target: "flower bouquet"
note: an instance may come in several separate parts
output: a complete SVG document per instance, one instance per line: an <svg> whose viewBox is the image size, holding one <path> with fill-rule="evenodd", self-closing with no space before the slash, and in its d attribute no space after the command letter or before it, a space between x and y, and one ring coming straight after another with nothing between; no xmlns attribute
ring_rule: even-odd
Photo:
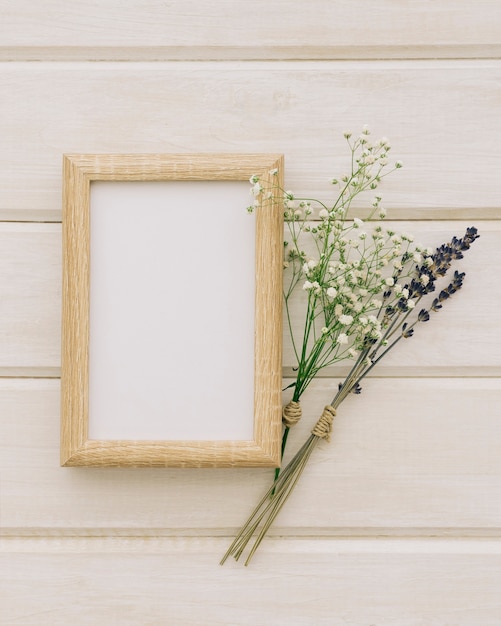
<svg viewBox="0 0 501 626"><path fill-rule="evenodd" d="M403 165L399 160L388 168L391 147L386 137L372 143L369 129L365 127L357 138L345 132L351 155L351 172L331 181L338 191L335 201L330 206L318 200L296 197L292 192L283 190L287 238L284 243L285 257L284 299L286 316L296 363L292 399L283 409L282 457L286 447L289 431L302 417L300 398L320 370L347 359L351 361L349 372L313 427L310 435L285 468L276 470L275 479L233 541L221 562L232 556L238 560L253 540L245 564L249 563L273 522L292 492L318 443L322 440L329 441L333 420L339 407L349 394L360 394L362 380L397 344L412 337L420 324L428 322L462 286L465 274L456 270L450 275L452 266L479 236L475 227L469 227L461 238L455 237L434 249L415 244L411 235L384 228L381 223L386 215L380 195L374 195L366 221L350 216L351 204L360 193L378 189L383 178ZM291 300L303 292L304 320L302 331L297 337L291 319ZM269 196L271 190L263 188L258 176L250 179L255 200L249 211Z"/></svg>

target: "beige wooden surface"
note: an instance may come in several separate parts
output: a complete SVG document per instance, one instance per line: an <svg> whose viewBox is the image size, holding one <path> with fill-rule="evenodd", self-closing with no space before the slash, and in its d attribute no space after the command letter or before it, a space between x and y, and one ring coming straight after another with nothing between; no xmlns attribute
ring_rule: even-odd
<svg viewBox="0 0 501 626"><path fill-rule="evenodd" d="M227 545L220 538L146 540L135 539L59 540L4 540L0 568L4 623L26 626L48 626L71 623L90 626L103 623L103 615L110 626L163 625L210 626L279 626L286 625L359 626L363 625L434 626L477 624L484 626L498 626L501 607L498 588L492 582L498 580L501 561L499 541L389 540L336 540L327 542L312 540L273 540L256 557L255 567L213 566ZM19 589L33 590L20 598Z"/></svg>
<svg viewBox="0 0 501 626"><path fill-rule="evenodd" d="M64 2L60 0L0 2L0 121L0 543L0 622L1 626L182 625L494 626L501 625L501 465L499 289L501 194L499 92L501 77L501 6L496 0L392 2L314 0L309 3L214 0ZM380 189L390 217L432 245L474 223L482 233L463 263L468 275L461 294L365 382L363 392L340 407L331 444L319 446L302 480L249 568L217 564L231 537L270 480L268 469L99 469L59 467L59 399L61 296L61 160L64 152L283 152L286 186L300 193L329 198L328 180L347 168L343 130L358 130L367 122L376 135L387 135L404 165ZM341 371L330 371L304 394L304 420L290 438L290 452L297 447L337 385ZM290 376L293 363L286 342L284 373Z"/></svg>
<svg viewBox="0 0 501 626"><path fill-rule="evenodd" d="M13 9L6 0L0 26L0 55L7 59L131 59L226 59L230 58L295 59L414 57L489 57L499 53L501 32L500 7L496 0L479 0L474 4L467 0L427 0L397 3L391 0L382 0L375 5L371 0L343 0L336 2L317 0L298 2L286 0L271 3L264 0L217 0L207 3L196 0L176 0L165 3L161 0L129 1L112 0L90 3L80 0L64 3L59 0L24 0Z"/></svg>
<svg viewBox="0 0 501 626"><path fill-rule="evenodd" d="M501 516L501 456L499 452L500 426L497 408L501 400L501 385L498 378L368 379L361 395L350 398L341 406L334 425L332 443L320 446L290 501L278 519L272 534L338 536L403 535L412 536L498 536ZM229 535L239 526L271 479L271 469L112 469L59 468L59 380L0 380L0 456L2 463L0 506L2 529L8 536L59 531L64 534L91 535L118 530L121 534L174 535ZM305 438L337 385L337 380L318 380L304 395L304 420L290 436L290 451L295 450Z"/></svg>
<svg viewBox="0 0 501 626"><path fill-rule="evenodd" d="M343 130L360 131L365 122L371 126L375 136L387 135L393 146L392 159L401 159L405 166L380 187L385 204L395 218L471 218L498 218L501 179L493 174L501 155L498 137L499 118L496 105L501 77L501 62L497 60L324 62L174 63L4 63L1 74L6 87L0 103L4 149L0 154L1 219L61 220L61 161L63 153L196 152L260 152L285 154L285 182L295 192L325 199L331 194L329 180L345 171L349 163Z"/></svg>

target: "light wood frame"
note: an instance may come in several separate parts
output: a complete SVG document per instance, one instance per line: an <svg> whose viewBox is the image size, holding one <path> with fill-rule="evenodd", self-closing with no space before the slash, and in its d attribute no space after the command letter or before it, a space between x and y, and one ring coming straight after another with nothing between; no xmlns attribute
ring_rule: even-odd
<svg viewBox="0 0 501 626"><path fill-rule="evenodd" d="M277 185L283 187L283 156L274 154L78 154L63 156L63 279L61 414L61 466L195 467L280 466L281 419L283 208ZM206 180L229 181L246 180L257 172L265 188L274 189L256 210L256 229L254 377L254 439L249 441L204 441L88 440L90 244L90 186L92 181L193 181Z"/></svg>

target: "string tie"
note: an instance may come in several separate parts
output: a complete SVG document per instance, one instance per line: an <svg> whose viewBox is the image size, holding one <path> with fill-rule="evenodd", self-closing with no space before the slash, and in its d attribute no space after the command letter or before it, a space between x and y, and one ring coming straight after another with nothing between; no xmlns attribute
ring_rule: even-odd
<svg viewBox="0 0 501 626"><path fill-rule="evenodd" d="M312 431L312 434L319 438L324 439L328 442L330 441L330 435L331 433L333 420L336 414L336 410L330 405L325 406L322 414Z"/></svg>
<svg viewBox="0 0 501 626"><path fill-rule="evenodd" d="M283 407L282 416L282 421L285 426L289 428L295 425L301 419L302 415L302 410L299 402L291 401Z"/></svg>

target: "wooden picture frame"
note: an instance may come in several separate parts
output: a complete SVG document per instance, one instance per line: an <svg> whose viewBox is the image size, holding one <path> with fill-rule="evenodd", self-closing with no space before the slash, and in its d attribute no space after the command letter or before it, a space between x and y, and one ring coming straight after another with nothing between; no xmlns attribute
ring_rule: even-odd
<svg viewBox="0 0 501 626"><path fill-rule="evenodd" d="M282 197L277 188L283 188L283 156L274 154L70 154L63 157L63 283L61 404L61 466L176 467L277 467L280 463L281 420L283 213ZM173 437L121 436L121 408L112 411L119 436L103 437L89 433L89 390L93 367L99 369L99 362L89 358L89 350L94 332L100 332L100 314L91 313L92 286L100 281L98 254L93 248L103 235L99 228L100 211L92 208L92 199L102 182L113 183L112 191L121 189L120 183L136 183L130 188L138 193L157 191L157 186L138 186L138 183L162 183L162 189L172 190L174 183L188 194L197 193L197 181L207 181L208 193L237 181L247 181L246 195L250 190L249 178L257 173L264 188L254 215L246 215L246 205L225 207L228 216L240 211L250 223L255 223L252 245L254 258L253 284L247 284L245 294L252 290L254 327L252 332L253 354L251 389L253 408L234 406L235 416L242 410L251 411L250 436L241 438ZM204 405L203 398L197 398L197 380L190 382L184 407L194 402L207 420L217 420L218 404ZM165 381L179 375L178 385L187 385L185 378L165 354ZM204 358L206 371L211 372L211 359L221 352L219 337L214 337ZM104 381L100 378L96 395L109 393L112 401L122 395L109 390L105 371ZM223 246L234 237L230 234L219 236L220 225L216 207L214 232ZM114 252L107 250L106 240L97 249L104 267ZM142 225L149 221L147 198L135 223ZM203 255L196 263L209 270L204 280L211 281L210 256L203 259ZM149 401L150 388L134 388L135 400L139 397ZM222 379L216 396L220 398L229 390L226 381ZM166 424L175 425L184 415L172 415ZM211 233L204 233L205 249L211 248ZM190 206L177 207L184 216L189 214ZM100 342L91 350L93 358L102 348ZM99 311L115 310L106 301ZM113 230L108 236L110 247L115 235ZM247 194L246 201L249 206L255 200ZM114 222L122 228L124 220L120 218ZM138 327L144 327L146 320L138 320ZM130 366L137 366L132 353ZM114 284L113 274L106 285ZM140 415L137 427L142 428ZM120 214L122 207L113 208ZM115 270L118 278L122 270Z"/></svg>

